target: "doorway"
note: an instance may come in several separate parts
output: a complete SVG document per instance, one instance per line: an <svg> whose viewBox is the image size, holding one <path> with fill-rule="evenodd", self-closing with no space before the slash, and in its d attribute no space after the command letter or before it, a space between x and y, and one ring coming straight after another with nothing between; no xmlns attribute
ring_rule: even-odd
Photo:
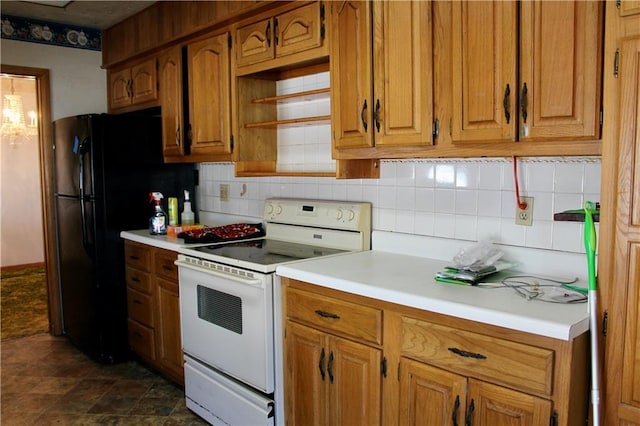
<svg viewBox="0 0 640 426"><path fill-rule="evenodd" d="M35 83L35 90L36 102L33 110L35 114L31 117L25 117L25 121L31 128L35 125L37 133L37 161L39 165L41 198L42 248L43 252L48 305L49 332L55 335L62 334L62 327L60 311L56 260L55 255L55 221L53 205L53 159L50 145L52 130L51 121L50 86L49 71L45 69L6 65L2 64L0 71L3 76L11 76L17 79L32 79ZM3 137L2 143L21 143L16 138Z"/></svg>

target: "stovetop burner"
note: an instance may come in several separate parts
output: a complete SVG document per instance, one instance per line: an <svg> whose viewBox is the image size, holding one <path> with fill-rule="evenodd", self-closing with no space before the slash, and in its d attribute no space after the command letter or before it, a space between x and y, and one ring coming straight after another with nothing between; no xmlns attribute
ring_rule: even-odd
<svg viewBox="0 0 640 426"><path fill-rule="evenodd" d="M259 239L230 243L198 247L193 249L205 255L204 257L216 256L248 262L261 265L274 265L299 260L348 252L344 250L300 244L296 243L265 239Z"/></svg>

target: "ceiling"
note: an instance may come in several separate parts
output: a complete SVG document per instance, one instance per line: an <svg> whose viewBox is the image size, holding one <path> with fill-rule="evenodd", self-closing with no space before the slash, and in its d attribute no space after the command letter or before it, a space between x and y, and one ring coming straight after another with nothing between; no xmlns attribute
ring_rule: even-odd
<svg viewBox="0 0 640 426"><path fill-rule="evenodd" d="M44 21L97 29L105 29L131 16L153 4L156 0L130 1L91 1L87 0L75 1L55 1L49 0L33 1L1 0L0 5L0 10L2 14L25 18L29 18Z"/></svg>

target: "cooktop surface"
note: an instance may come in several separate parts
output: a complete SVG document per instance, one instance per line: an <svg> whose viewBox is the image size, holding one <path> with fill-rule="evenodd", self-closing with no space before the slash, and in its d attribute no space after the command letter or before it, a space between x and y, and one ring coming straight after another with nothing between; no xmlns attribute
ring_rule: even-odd
<svg viewBox="0 0 640 426"><path fill-rule="evenodd" d="M250 240L223 244L211 245L193 248L193 249L201 254L206 258L213 259L217 256L260 265L276 265L293 261L342 253L347 252L344 250L314 246L276 240L262 239L257 240Z"/></svg>

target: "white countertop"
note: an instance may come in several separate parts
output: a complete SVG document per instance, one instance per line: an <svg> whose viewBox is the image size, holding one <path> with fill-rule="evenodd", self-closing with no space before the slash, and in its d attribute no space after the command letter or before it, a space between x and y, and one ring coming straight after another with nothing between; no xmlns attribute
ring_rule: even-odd
<svg viewBox="0 0 640 426"><path fill-rule="evenodd" d="M165 235L152 235L148 229L140 230L122 231L120 235L124 239L133 241L168 250L177 251L181 247L185 245L184 239L176 238Z"/></svg>
<svg viewBox="0 0 640 426"><path fill-rule="evenodd" d="M570 340L589 330L588 304L557 304L525 299L510 288L490 289L439 283L433 280L434 275L452 262L442 259L448 259L453 249L447 245L456 246L456 240L445 240L429 245L441 247L436 249L420 246L425 242L423 237L390 235L374 232L374 249L370 251L340 255L297 262L278 266L275 272L279 275L355 294L438 313L564 340ZM122 231L121 238L177 252L186 245L183 239L153 235L146 230ZM565 268L574 262L581 266L579 255L552 254L556 259L555 263L564 265L564 277L573 277L575 270ZM404 252L393 253L394 238L400 238ZM549 261L544 262L544 257L550 255L544 252L542 256L535 264L551 265ZM411 255L409 252L441 258L436 259ZM582 278L577 284L587 288L587 282ZM381 247L385 250L376 250L376 240ZM514 256L531 258L519 253ZM550 273L548 269L539 275Z"/></svg>
<svg viewBox="0 0 640 426"><path fill-rule="evenodd" d="M279 275L334 289L415 308L568 341L589 330L588 304L558 304L526 299L510 288L486 288L440 283L433 279L436 273L452 262L378 250L374 250L304 261L278 266L275 272ZM581 280L576 284L587 288L587 283Z"/></svg>

